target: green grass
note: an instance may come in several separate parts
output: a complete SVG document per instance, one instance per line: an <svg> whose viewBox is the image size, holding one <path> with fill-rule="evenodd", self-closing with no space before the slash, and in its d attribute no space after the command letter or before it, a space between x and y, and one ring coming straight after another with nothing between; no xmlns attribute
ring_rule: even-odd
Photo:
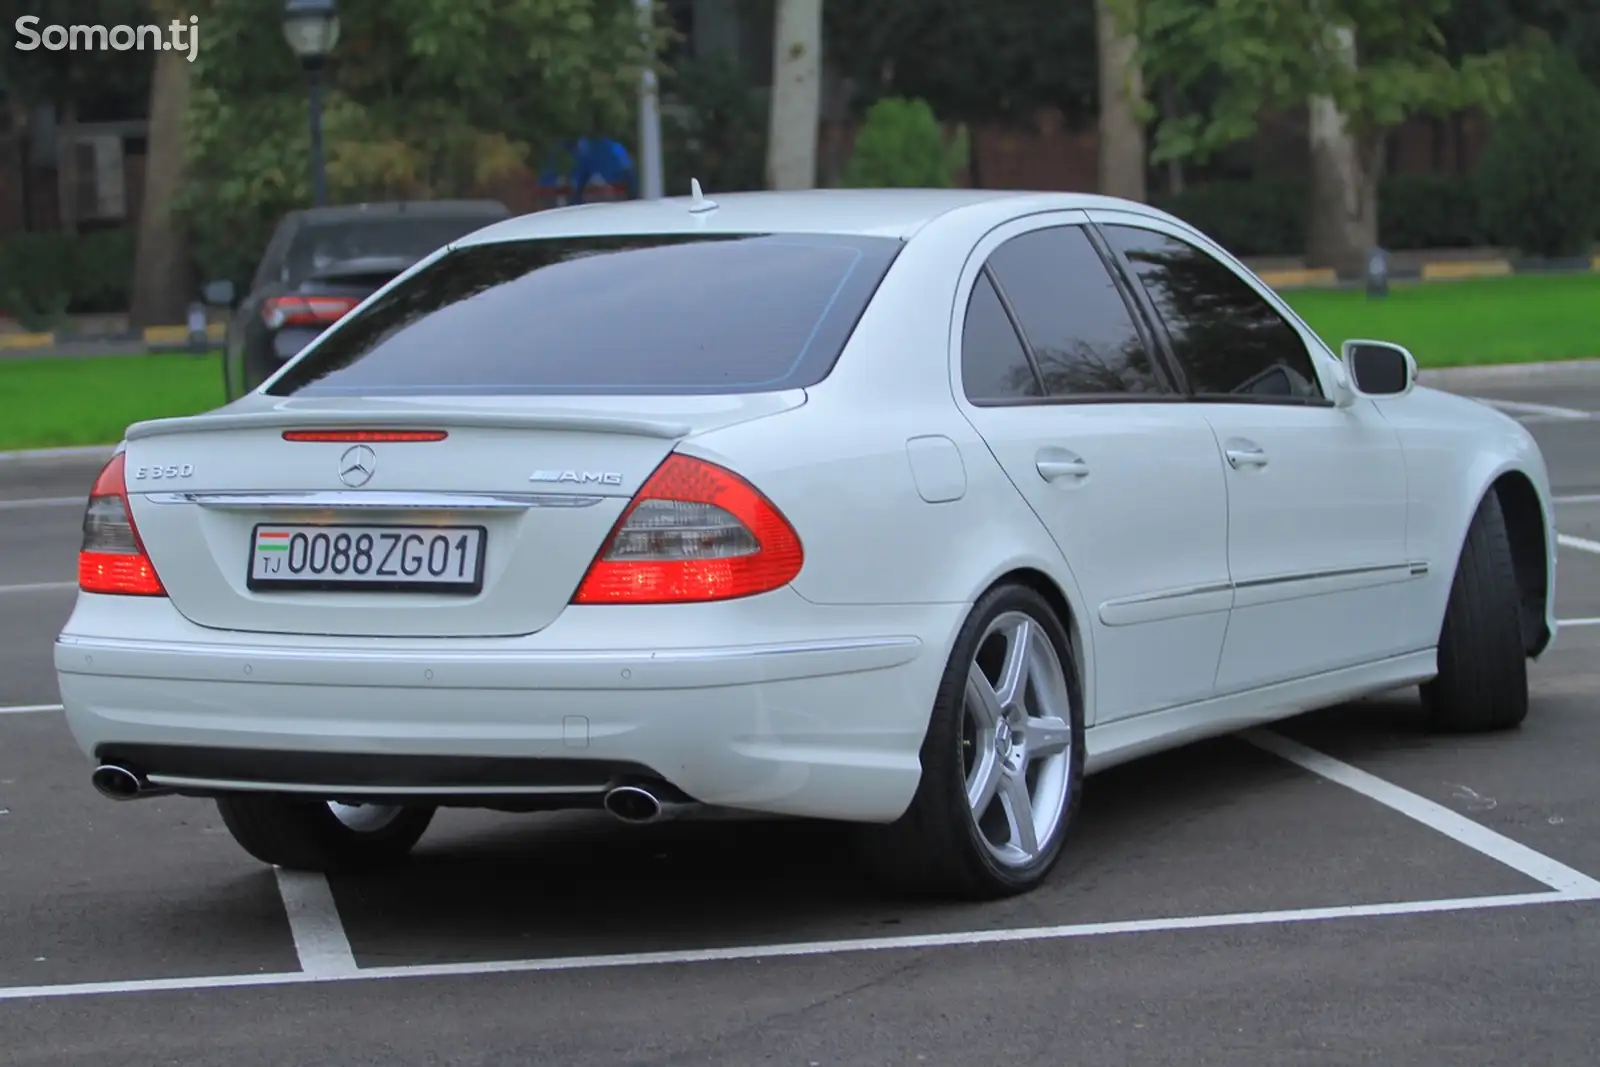
<svg viewBox="0 0 1600 1067"><path fill-rule="evenodd" d="M1345 339L1385 340L1409 347L1421 368L1547 361L1600 356L1600 273L1535 276L1530 275L1394 286L1386 298L1373 301L1361 290L1293 290L1282 295L1336 352Z"/></svg>
<svg viewBox="0 0 1600 1067"><path fill-rule="evenodd" d="M1300 290L1284 293L1287 299L1336 352L1343 340L1354 338L1385 340L1408 346L1423 368L1600 357L1600 273L1498 278L1397 286L1385 300L1372 300L1358 290ZM115 443L127 425L144 419L198 413L224 403L219 354L160 353L141 356L85 358L0 359L0 450Z"/></svg>
<svg viewBox="0 0 1600 1067"><path fill-rule="evenodd" d="M146 355L84 358L0 359L0 450L116 443L128 424L146 419L203 412L225 403L219 354L154 353Z"/></svg>

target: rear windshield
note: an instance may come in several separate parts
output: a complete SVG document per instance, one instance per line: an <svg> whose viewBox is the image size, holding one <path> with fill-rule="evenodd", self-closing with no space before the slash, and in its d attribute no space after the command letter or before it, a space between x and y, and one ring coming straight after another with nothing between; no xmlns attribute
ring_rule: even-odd
<svg viewBox="0 0 1600 1067"><path fill-rule="evenodd" d="M824 235L762 234L545 239L472 246L448 253L339 325L265 392L275 396L348 396L743 393L812 386L827 376L900 247L899 239Z"/></svg>
<svg viewBox="0 0 1600 1067"><path fill-rule="evenodd" d="M297 232L285 257L286 281L297 284L327 269L350 262L373 258L419 260L450 242L507 217L505 213L484 214L414 215L398 214L366 219L350 219L306 224Z"/></svg>

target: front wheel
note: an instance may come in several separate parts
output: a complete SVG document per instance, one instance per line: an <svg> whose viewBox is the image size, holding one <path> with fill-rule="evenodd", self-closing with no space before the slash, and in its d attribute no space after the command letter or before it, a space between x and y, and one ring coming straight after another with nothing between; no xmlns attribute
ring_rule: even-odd
<svg viewBox="0 0 1600 1067"><path fill-rule="evenodd" d="M1497 494L1491 490L1483 499L1471 523L1452 583L1438 645L1438 675L1420 688L1431 726L1450 733L1512 729L1524 722L1529 706L1527 655L1521 630L1521 601L1505 519Z"/></svg>
<svg viewBox="0 0 1600 1067"><path fill-rule="evenodd" d="M242 848L261 862L290 869L330 873L352 873L390 867L404 859L428 829L436 810L431 806L351 805L260 795L237 794L217 798L216 804L228 830Z"/></svg>
<svg viewBox="0 0 1600 1067"><path fill-rule="evenodd" d="M864 832L865 858L878 873L907 890L971 898L995 898L1026 892L1041 883L1056 863L1078 808L1084 759L1083 713L1079 684L1067 632L1048 602L1034 590L1018 584L991 589L975 606L956 641L939 688L921 752L922 776L909 810L892 825Z"/></svg>

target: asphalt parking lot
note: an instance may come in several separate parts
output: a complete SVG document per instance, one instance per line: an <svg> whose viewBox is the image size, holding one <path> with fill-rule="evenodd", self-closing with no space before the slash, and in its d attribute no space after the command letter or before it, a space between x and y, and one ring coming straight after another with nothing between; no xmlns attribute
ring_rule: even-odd
<svg viewBox="0 0 1600 1067"><path fill-rule="evenodd" d="M1089 779L1078 835L1049 885L1024 899L981 907L912 905L879 895L840 861L833 831L783 823L681 823L635 830L598 818L442 813L403 874L367 879L280 877L236 848L209 804L173 798L117 806L98 797L58 711L50 644L70 611L81 499L97 461L0 461L0 1061L21 1065L97 1062L268 1065L416 1063L610 1065L1195 1064L1591 1064L1600 1061L1600 774L1600 370L1551 379L1485 377L1453 388L1503 403L1537 433L1551 466L1562 535L1557 613L1570 623L1533 673L1534 707L1523 730L1498 737L1442 738L1423 733L1411 692L1308 715L1270 731L1193 746Z"/></svg>

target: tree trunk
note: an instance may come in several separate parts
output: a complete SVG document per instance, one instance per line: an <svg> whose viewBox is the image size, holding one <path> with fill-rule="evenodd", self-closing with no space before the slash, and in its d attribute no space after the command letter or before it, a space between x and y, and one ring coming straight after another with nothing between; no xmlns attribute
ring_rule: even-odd
<svg viewBox="0 0 1600 1067"><path fill-rule="evenodd" d="M158 53L151 87L149 132L130 314L133 328L184 323L187 307L196 292L185 239L172 219L169 206L181 183L185 147L184 120L188 96L190 65L182 52L170 51Z"/></svg>
<svg viewBox="0 0 1600 1067"><path fill-rule="evenodd" d="M773 79L770 108L767 171L767 187L777 190L811 189L816 186L818 129L821 91L822 0L777 0L774 39Z"/></svg>
<svg viewBox="0 0 1600 1067"><path fill-rule="evenodd" d="M1146 199L1146 153L1145 134L1134 109L1143 92L1142 79L1137 57L1137 38L1121 32L1110 0L1096 0L1100 106L1098 127L1099 191L1103 194L1141 202Z"/></svg>
<svg viewBox="0 0 1600 1067"><path fill-rule="evenodd" d="M1382 163L1382 138L1377 138L1366 149L1350 134L1334 100L1316 96L1309 101L1309 137L1311 177L1308 228L1307 266L1315 268L1333 267L1343 274L1361 275L1368 253L1378 244L1377 189ZM1353 65L1356 61L1353 32L1347 29L1338 32L1345 60Z"/></svg>
<svg viewBox="0 0 1600 1067"><path fill-rule="evenodd" d="M78 196L79 174L76 137L77 133L77 114L75 101L67 100L59 107L56 138L57 213L59 228L64 232L75 235L78 231Z"/></svg>

